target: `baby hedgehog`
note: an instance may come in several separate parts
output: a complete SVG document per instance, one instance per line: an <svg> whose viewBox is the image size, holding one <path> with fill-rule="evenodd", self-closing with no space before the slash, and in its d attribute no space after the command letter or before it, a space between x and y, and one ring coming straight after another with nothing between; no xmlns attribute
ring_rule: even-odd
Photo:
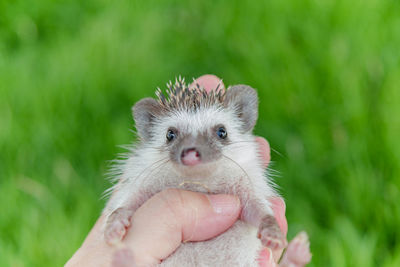
<svg viewBox="0 0 400 267"><path fill-rule="evenodd" d="M164 266L256 266L260 251L264 246L273 249L286 247L286 240L273 214L269 199L277 195L270 178L266 173L258 151L258 146L252 133L258 116L258 97L255 90L245 85L234 85L225 92L219 88L209 93L199 87L190 87L181 79L177 79L175 84L169 83L165 94L159 88L156 92L158 99L146 98L138 102L133 108L133 114L140 141L125 160L117 166L119 173L116 178L117 184L109 190L112 195L104 211L107 218L104 230L105 240L111 244L120 241L124 236L134 212L147 200L155 194L167 188L176 188L212 194L231 194L239 196L242 207L241 217L229 230L217 237L204 242L185 242L169 257L159 265ZM283 258L284 266L302 266L307 262L296 264L296 253L308 253L308 240L303 233L301 241L296 243L292 254Z"/></svg>

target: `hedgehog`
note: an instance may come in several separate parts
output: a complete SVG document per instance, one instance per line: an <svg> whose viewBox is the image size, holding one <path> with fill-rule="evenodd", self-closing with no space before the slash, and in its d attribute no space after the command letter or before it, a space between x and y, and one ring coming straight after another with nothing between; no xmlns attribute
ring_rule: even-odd
<svg viewBox="0 0 400 267"><path fill-rule="evenodd" d="M169 82L165 91L158 88L156 92L157 99L147 98L141 100L133 106L132 111L139 140L130 151L126 159L120 162L116 168L115 185L107 191L112 195L103 212L107 219L104 226L104 238L107 243L114 244L122 240L131 223L130 219L136 210L147 200L157 193L169 188L177 188L210 194L233 194L239 197L242 208L240 219L226 232L210 240L202 242L185 242L171 255L159 264L162 266L256 266L260 250L264 247L274 249L283 248L288 244L274 216L269 199L279 195L269 174L265 171L255 138L252 132L258 117L258 96L256 90L246 85L235 85L224 91L220 85L214 90L208 93L197 84L190 86L185 83L184 79L178 78L175 83ZM303 266L304 264L293 264L293 255L284 257L281 266ZM308 240L306 234L301 234L300 242L295 243L303 249L307 249Z"/></svg>

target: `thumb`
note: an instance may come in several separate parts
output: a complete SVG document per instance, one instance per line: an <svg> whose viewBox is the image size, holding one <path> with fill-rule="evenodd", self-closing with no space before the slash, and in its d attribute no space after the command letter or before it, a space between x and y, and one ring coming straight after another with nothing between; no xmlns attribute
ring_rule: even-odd
<svg viewBox="0 0 400 267"><path fill-rule="evenodd" d="M175 189L168 189L157 194L150 199L136 211L132 218L132 225L126 237L123 242L123 250L129 249L132 251L131 256L136 264L140 266L154 265L166 258L176 250L182 242L189 241L203 241L214 237L225 231L232 226L239 216L240 212L240 203L238 197L227 195L207 195L199 193ZM122 254L126 256L127 253L120 253L117 251L114 256L115 258ZM113 262L121 262L114 258ZM120 267L124 264L118 264Z"/></svg>

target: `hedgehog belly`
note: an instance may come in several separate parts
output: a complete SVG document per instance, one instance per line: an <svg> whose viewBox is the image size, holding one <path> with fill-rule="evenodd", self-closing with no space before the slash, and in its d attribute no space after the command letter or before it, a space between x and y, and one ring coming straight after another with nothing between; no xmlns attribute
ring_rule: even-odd
<svg viewBox="0 0 400 267"><path fill-rule="evenodd" d="M169 257L160 264L160 266L165 267L180 266L185 267L200 266L198 267L215 266L238 266L243 267L252 266L257 266L257 260L262 247L260 241L257 237L257 229L254 227L244 222L239 220L228 230L224 233L210 240L202 242L194 242L182 243L180 247Z"/></svg>

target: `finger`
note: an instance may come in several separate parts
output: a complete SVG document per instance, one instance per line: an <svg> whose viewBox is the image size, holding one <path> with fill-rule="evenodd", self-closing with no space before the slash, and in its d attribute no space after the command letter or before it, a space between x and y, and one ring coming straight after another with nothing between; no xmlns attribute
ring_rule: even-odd
<svg viewBox="0 0 400 267"><path fill-rule="evenodd" d="M281 262L282 266L289 267L289 266L296 267L300 267L304 266L310 262L312 257L310 250L310 244L309 239L307 234L303 231L296 235L294 239L290 242L286 250L285 254L282 258Z"/></svg>
<svg viewBox="0 0 400 267"><path fill-rule="evenodd" d="M267 140L261 137L256 137L256 142L258 143L259 147L259 152L263 162L264 166L264 167L268 167L271 158L270 153L270 146Z"/></svg>
<svg viewBox="0 0 400 267"><path fill-rule="evenodd" d="M102 215L98 220L81 246L75 253L71 258L65 265L66 267L83 266L109 266L112 258L112 254L108 245L104 242L103 237L103 228L105 217Z"/></svg>
<svg viewBox="0 0 400 267"><path fill-rule="evenodd" d="M273 256L271 254L271 250L268 248L263 248L260 254L259 260L258 258L259 267L276 267L276 263Z"/></svg>
<svg viewBox="0 0 400 267"><path fill-rule="evenodd" d="M225 89L225 87L221 79L218 77L214 75L208 74L204 75L203 75L196 79L195 80L190 86L191 87L196 86L196 84L199 84L199 86L204 88L207 92L214 90L219 86L220 89Z"/></svg>
<svg viewBox="0 0 400 267"><path fill-rule="evenodd" d="M285 213L286 209L286 205L284 201L281 197L275 197L270 199L271 205L272 203L272 208L274 212L274 214L279 226L280 226L282 233L286 236L288 228L287 219L286 221Z"/></svg>
<svg viewBox="0 0 400 267"><path fill-rule="evenodd" d="M283 199L279 197L275 197L270 200L274 214L275 217L279 226L280 226L281 230L285 237L287 235L288 227L287 221L285 215L286 207L285 203ZM283 249L277 249L272 251L273 258L274 258L276 262L280 259L281 255L282 255Z"/></svg>
<svg viewBox="0 0 400 267"><path fill-rule="evenodd" d="M220 234L232 226L237 219L240 213L240 205L238 197L227 195L206 195L199 193L174 189L169 189L157 194L149 200L136 211L132 219L132 226L122 245L131 249L133 253L133 257L137 265L153 265L158 263L167 257L178 248L182 241L203 241L214 237Z"/></svg>
<svg viewBox="0 0 400 267"><path fill-rule="evenodd" d="M123 249L118 250L114 253L113 258L111 264L111 266L116 267L129 267L136 266L133 256L132 250L131 250L127 248L123 248Z"/></svg>

